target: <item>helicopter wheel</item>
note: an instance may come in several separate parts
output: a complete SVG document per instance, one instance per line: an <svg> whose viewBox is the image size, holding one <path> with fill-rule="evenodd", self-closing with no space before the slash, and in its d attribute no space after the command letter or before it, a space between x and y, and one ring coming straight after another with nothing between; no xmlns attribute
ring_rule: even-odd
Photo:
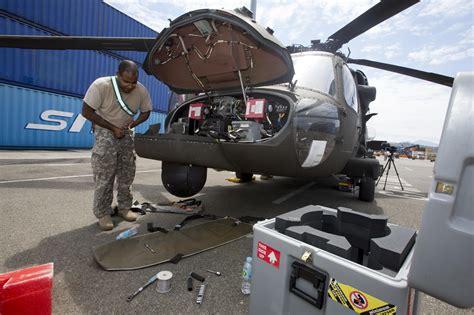
<svg viewBox="0 0 474 315"><path fill-rule="evenodd" d="M370 202L374 201L375 191L375 181L374 179L369 177L370 178L366 178L362 179L359 185L359 200Z"/></svg>
<svg viewBox="0 0 474 315"><path fill-rule="evenodd" d="M241 183L251 182L253 178L253 174L252 173L236 172L235 174L237 178L239 178Z"/></svg>
<svg viewBox="0 0 474 315"><path fill-rule="evenodd" d="M164 187L172 194L179 197L189 197L198 193L204 186L207 179L207 168L200 166L182 164L162 161L162 174L161 176Z"/></svg>

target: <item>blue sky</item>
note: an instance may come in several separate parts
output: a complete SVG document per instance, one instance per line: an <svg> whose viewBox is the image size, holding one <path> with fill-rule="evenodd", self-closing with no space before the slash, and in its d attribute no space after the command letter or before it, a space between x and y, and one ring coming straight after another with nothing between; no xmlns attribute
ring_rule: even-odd
<svg viewBox="0 0 474 315"><path fill-rule="evenodd" d="M363 58L453 76L462 71L474 71L474 0L427 0L419 3L374 28L343 46L342 51L346 53L350 47L352 58ZM369 121L369 127L375 134L375 138L394 142L423 140L439 143L451 88L383 71L360 66L352 65L352 67L364 71L369 79L369 84L377 87L377 98L371 105L371 112L379 113ZM369 0L292 0L269 1L259 0L257 4L257 20L261 25L270 27L275 31L274 35L286 45L297 44L309 45L312 39L324 40L340 28L379 1ZM104 0L109 4L159 32L168 25L168 18L173 19L188 11L203 8L218 8L231 9L245 5L250 8L250 1L214 1L206 0L198 1L136 0Z"/></svg>

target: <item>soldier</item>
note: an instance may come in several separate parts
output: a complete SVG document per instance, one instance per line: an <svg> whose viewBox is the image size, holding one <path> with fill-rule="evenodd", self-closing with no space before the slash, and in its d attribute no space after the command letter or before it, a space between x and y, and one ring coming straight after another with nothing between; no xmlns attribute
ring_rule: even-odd
<svg viewBox="0 0 474 315"><path fill-rule="evenodd" d="M114 225L111 216L112 211L113 189L115 178L117 179L117 193L118 215L128 221L136 221L136 214L130 211L132 203L132 196L130 188L135 176L135 159L134 144L131 129L148 119L152 106L151 99L147 90L138 80L138 67L133 61L125 60L119 64L118 71L115 76L98 78L91 85L87 91L83 101L82 115L93 123L93 128L95 136L95 144L92 150L91 162L94 176L95 188L93 207L93 213L98 219L99 225L102 230L112 230ZM132 119L139 109L140 113L136 120Z"/></svg>

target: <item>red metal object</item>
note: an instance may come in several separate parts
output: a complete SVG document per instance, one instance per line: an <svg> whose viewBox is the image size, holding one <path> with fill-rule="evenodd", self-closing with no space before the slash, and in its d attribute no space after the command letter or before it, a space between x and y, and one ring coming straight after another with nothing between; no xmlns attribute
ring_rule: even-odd
<svg viewBox="0 0 474 315"><path fill-rule="evenodd" d="M52 314L52 284L54 263L50 263L41 265L5 273L0 275L0 314L4 315L17 314Z"/></svg>
<svg viewBox="0 0 474 315"><path fill-rule="evenodd" d="M264 98L260 99L249 99L246 104L246 112L245 116L248 120L248 118L257 119L261 119L265 118L265 108L266 100L267 99Z"/></svg>
<svg viewBox="0 0 474 315"><path fill-rule="evenodd" d="M198 120L202 120L204 116L203 109L207 106L203 103L191 103L189 107L189 112L188 117L191 119Z"/></svg>

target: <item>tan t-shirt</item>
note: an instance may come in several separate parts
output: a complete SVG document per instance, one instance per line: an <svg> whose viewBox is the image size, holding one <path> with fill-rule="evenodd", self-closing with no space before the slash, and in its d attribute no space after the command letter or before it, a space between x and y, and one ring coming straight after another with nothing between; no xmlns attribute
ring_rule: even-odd
<svg viewBox="0 0 474 315"><path fill-rule="evenodd" d="M121 107L115 95L112 84L111 77L102 77L95 80L88 89L83 99L85 103L95 110L98 115L110 123L120 128L125 127L132 121L133 117L126 113ZM125 93L121 91L122 100L126 103L133 112L147 112L152 110L152 104L150 96L146 88L138 81L136 88L129 93Z"/></svg>

